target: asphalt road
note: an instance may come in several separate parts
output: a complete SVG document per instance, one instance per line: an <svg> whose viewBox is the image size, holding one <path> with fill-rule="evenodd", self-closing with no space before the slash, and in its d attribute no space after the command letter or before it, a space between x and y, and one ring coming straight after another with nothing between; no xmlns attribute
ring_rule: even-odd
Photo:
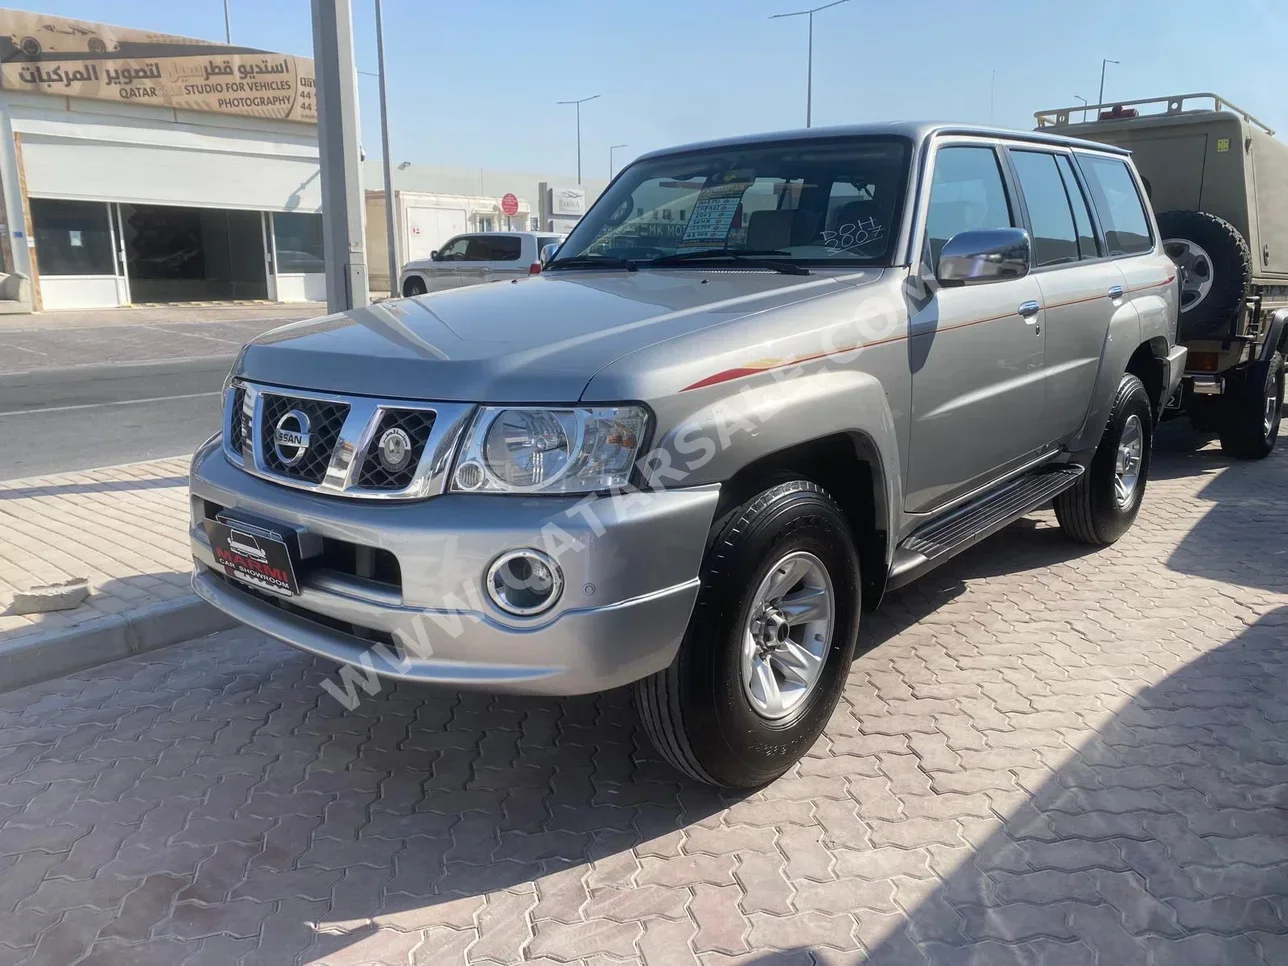
<svg viewBox="0 0 1288 966"><path fill-rule="evenodd" d="M125 310L85 315L85 321L56 314L39 317L22 326L0 326L0 481L189 454L219 427L219 390L239 347L266 329L317 313L317 306L246 308L255 317L235 318L238 310L221 307L191 310ZM167 322L165 314L184 316Z"/></svg>
<svg viewBox="0 0 1288 966"><path fill-rule="evenodd" d="M91 366L0 376L0 481L192 453L200 442L218 429L220 417L218 395L233 357L227 356L142 364Z"/></svg>

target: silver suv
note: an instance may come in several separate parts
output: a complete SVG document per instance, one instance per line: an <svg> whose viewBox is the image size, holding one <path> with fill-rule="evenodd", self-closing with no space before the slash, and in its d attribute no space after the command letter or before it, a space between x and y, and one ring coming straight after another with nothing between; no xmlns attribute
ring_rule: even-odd
<svg viewBox="0 0 1288 966"><path fill-rule="evenodd" d="M1146 490L1155 420L1183 373L1186 351L1176 345L1178 283L1126 152L1057 136L927 124L892 124L738 138L649 154L622 171L538 276L392 302L276 330L247 345L228 378L224 430L197 451L192 472L194 587L210 603L274 637L342 664L329 690L348 704L379 688L381 676L499 691L570 695L634 684L643 720L661 755L691 776L720 785L754 787L781 775L818 737L845 684L863 609L1024 514L1050 502L1072 540L1108 545L1131 526ZM239 533L253 534L266 559L252 561L229 549Z"/></svg>

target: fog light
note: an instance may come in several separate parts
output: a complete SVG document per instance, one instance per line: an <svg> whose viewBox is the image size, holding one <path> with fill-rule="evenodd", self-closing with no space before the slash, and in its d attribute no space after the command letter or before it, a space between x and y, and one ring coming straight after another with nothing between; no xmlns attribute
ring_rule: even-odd
<svg viewBox="0 0 1288 966"><path fill-rule="evenodd" d="M562 572L557 563L544 553L533 549L523 549L508 552L499 557L490 567L485 578L485 587L489 596L497 606L508 613L520 616L532 616L551 608L561 595L564 581Z"/></svg>

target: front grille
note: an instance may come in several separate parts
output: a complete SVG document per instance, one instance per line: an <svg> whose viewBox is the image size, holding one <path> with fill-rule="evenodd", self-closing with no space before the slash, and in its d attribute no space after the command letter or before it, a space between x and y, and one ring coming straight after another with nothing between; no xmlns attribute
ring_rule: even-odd
<svg viewBox="0 0 1288 966"><path fill-rule="evenodd" d="M236 454L242 454L245 440L249 433L249 420L245 412L246 389L238 384L233 390L231 408L231 423L229 433L229 447Z"/></svg>
<svg viewBox="0 0 1288 966"><path fill-rule="evenodd" d="M349 408L347 404L265 393L261 393L262 405L260 444L264 464L271 472L293 479L316 484L323 482ZM294 465L288 465L279 457L274 444L274 437L278 422L292 410L298 410L307 416L309 425L309 442L302 459Z"/></svg>
<svg viewBox="0 0 1288 966"><path fill-rule="evenodd" d="M427 410L391 410L385 410L373 435L360 474L357 485L363 488L383 490L399 490L409 486L412 482L434 425L435 412ZM380 439L392 429L400 429L406 433L411 443L409 456L402 467L395 471L387 470L380 460Z"/></svg>

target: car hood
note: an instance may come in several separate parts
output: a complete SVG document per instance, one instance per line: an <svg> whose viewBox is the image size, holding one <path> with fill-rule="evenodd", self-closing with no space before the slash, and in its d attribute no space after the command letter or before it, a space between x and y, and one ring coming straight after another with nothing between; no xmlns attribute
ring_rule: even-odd
<svg viewBox="0 0 1288 966"><path fill-rule="evenodd" d="M514 281L482 285L407 299L391 299L352 311L283 326L253 339L240 356L234 374L258 382L305 389L427 400L494 402L570 402L578 400L594 374L616 359L647 346L880 278L880 271L806 277L749 271L647 270L636 272L554 272Z"/></svg>

